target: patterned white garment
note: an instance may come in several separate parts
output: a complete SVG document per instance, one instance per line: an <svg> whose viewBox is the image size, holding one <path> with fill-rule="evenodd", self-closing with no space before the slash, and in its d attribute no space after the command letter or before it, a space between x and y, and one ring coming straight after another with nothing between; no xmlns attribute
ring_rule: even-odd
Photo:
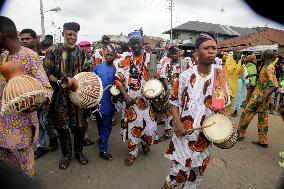
<svg viewBox="0 0 284 189"><path fill-rule="evenodd" d="M180 184L178 183L183 183L183 189L197 189L203 178L203 176L204 170L205 170L210 157L209 157L203 166L199 167L195 167L191 169L189 169L179 164L174 163L171 167L170 173L169 174L166 179L167 188L174 188L178 186Z"/></svg>
<svg viewBox="0 0 284 189"><path fill-rule="evenodd" d="M118 64L122 61L128 56L131 56L131 53L129 52L124 52L123 54L119 54L117 58L114 60L113 65L115 66L116 70L120 69L118 68ZM125 102L123 101L118 101L113 104L115 104L115 108L117 111L118 112L122 111L122 117L124 113L125 112L123 112L126 106Z"/></svg>
<svg viewBox="0 0 284 189"><path fill-rule="evenodd" d="M128 141L128 150L131 155L138 156L138 144L141 142L145 144L151 145L157 134L156 131L157 129L156 114L148 104L142 93L142 87L148 79L148 71L150 64L150 53L143 53L138 58L134 58L132 54L126 57L118 63L116 75L116 84L117 86L121 85L125 86L128 94L131 98L135 100L135 104L129 107L126 107L123 112L124 114L122 120L121 126L122 130L121 129L122 138L124 142Z"/></svg>
<svg viewBox="0 0 284 189"><path fill-rule="evenodd" d="M197 66L193 66L192 68L188 69L182 73L179 78L175 80L172 89L172 94L170 99L170 103L175 106L179 108L181 120L183 124L185 129L200 128L203 122L206 118L215 112L211 109L212 93L213 89L214 73L214 66L211 66L211 70L210 74L203 78L197 71ZM167 152L165 156L169 159L177 162L183 166L191 168L192 167L197 167L202 166L204 160L211 154L212 150L212 144L205 138L204 134L200 130L196 130L191 133L186 135L182 137L178 137L174 134L171 141ZM228 90L226 92L228 100L229 97Z"/></svg>
<svg viewBox="0 0 284 189"><path fill-rule="evenodd" d="M106 49L102 48L98 49L95 49L94 55L93 55L95 59L96 59L100 60L99 64L100 63L105 61L105 57ZM97 61L96 63L98 63Z"/></svg>
<svg viewBox="0 0 284 189"><path fill-rule="evenodd" d="M181 73L182 72L192 67L193 65L190 57L180 57L179 60L181 69Z"/></svg>
<svg viewBox="0 0 284 189"><path fill-rule="evenodd" d="M160 68L159 72L160 78L169 80L168 81L168 89L171 91L174 80L178 78L180 74L188 68L189 68L189 63L183 60L178 60L180 61L174 64L171 63L171 58L167 57L166 57L162 59L161 58ZM172 120L173 118L170 114L165 120L165 131L173 129L172 128Z"/></svg>
<svg viewBox="0 0 284 189"><path fill-rule="evenodd" d="M171 90L173 83L174 79L178 78L180 74L188 68L189 68L189 66L186 61L180 62L182 61L180 61L175 64L172 64L171 66L171 59L167 57L163 59L162 58L160 65L160 78L164 78L169 80L167 81L173 81L171 82L167 82L169 83L168 87L170 91ZM188 65L183 65L183 64L187 64Z"/></svg>
<svg viewBox="0 0 284 189"><path fill-rule="evenodd" d="M123 53L118 55L118 56L114 61L113 63L117 71L118 67L119 62L123 61L127 56L131 56L133 54L130 52L123 52ZM125 101L117 101L115 104L115 108L118 112L122 111L122 117L124 114L124 112L126 105Z"/></svg>

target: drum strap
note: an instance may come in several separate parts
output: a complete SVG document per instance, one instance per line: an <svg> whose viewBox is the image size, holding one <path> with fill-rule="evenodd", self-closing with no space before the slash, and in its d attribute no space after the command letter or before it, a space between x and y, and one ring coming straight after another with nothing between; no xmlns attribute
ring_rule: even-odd
<svg viewBox="0 0 284 189"><path fill-rule="evenodd" d="M225 108L226 89L226 73L225 71L220 69L214 68L214 79L212 97L212 109L216 111L219 110L224 110Z"/></svg>
<svg viewBox="0 0 284 189"><path fill-rule="evenodd" d="M130 85L129 83L130 88L134 90L138 90L141 86L141 82L144 68L145 64L146 57L146 53L143 53L143 58L142 63L136 62L140 60L139 59L134 62L134 58L132 55L132 59L130 63L130 72L129 77Z"/></svg>
<svg viewBox="0 0 284 189"><path fill-rule="evenodd" d="M180 61L176 63L173 63L172 60L168 63L167 68L167 70L168 78L167 78L170 84L172 85L174 80L176 76L178 77L179 76L179 73L177 73L177 70L178 66L180 70L181 68L181 63ZM176 70L174 70L174 67L176 67ZM178 74L177 76L176 74L177 74Z"/></svg>

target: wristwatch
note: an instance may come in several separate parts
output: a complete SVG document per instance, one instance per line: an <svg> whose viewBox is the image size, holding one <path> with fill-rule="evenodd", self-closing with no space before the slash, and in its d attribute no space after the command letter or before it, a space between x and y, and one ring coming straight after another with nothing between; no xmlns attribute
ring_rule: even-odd
<svg viewBox="0 0 284 189"><path fill-rule="evenodd" d="M60 86L61 82L61 80L57 80L57 85Z"/></svg>

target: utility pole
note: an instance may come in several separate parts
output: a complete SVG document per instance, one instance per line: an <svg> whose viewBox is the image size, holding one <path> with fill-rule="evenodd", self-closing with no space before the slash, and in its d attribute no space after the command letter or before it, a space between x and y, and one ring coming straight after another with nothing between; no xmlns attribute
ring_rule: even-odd
<svg viewBox="0 0 284 189"><path fill-rule="evenodd" d="M40 7L41 21L42 36L43 38L45 36L45 32L44 19L43 4L43 0L40 0Z"/></svg>
<svg viewBox="0 0 284 189"><path fill-rule="evenodd" d="M171 44L173 41L173 37L172 24L173 10L173 0L171 0Z"/></svg>
<svg viewBox="0 0 284 189"><path fill-rule="evenodd" d="M61 27L58 27L59 31L60 41L61 44L61 35L62 37L61 31Z"/></svg>

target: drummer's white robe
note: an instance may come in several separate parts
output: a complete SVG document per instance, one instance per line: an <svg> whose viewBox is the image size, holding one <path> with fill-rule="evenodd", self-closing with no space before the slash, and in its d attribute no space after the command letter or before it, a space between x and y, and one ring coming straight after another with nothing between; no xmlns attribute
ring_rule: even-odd
<svg viewBox="0 0 284 189"><path fill-rule="evenodd" d="M202 131L197 130L182 137L177 137L174 133L165 156L169 159L174 162L171 169L170 173L167 178L166 181L169 187L174 187L180 183L184 183L187 188L196 188L201 179L204 171L209 161L212 150L212 144L205 137ZM203 78L197 71L197 66L193 66L193 67L183 72L178 79L175 80L172 89L172 93L170 99L171 104L179 108L180 116L185 129L200 128L203 122L206 118L215 113L211 108L214 74L214 67L212 66L210 74ZM228 89L226 93L228 101L229 101Z"/></svg>
<svg viewBox="0 0 284 189"><path fill-rule="evenodd" d="M148 53L142 53L140 57L136 59L130 54L124 58L118 63L117 68L116 77L115 81L117 86L122 85L126 88L128 94L134 101L135 99L135 104L129 107L126 106L124 101L125 109L121 111L123 114L121 122L121 132L122 140L128 144L128 150L131 155L137 157L138 153L138 144L141 143L142 145L146 144L150 146L153 142L156 137L157 133L157 123L156 119L157 115L149 105L147 101L144 97L142 93L142 87L148 79L148 71L150 64L150 57ZM131 70L131 61L137 64L138 72L142 71L141 79L137 79L133 77L133 70ZM137 87L134 91L130 86L131 82L136 84Z"/></svg>
<svg viewBox="0 0 284 189"><path fill-rule="evenodd" d="M173 83L174 79L179 78L179 76L182 72L191 67L191 62L190 58L189 61L179 60L178 61L176 64L171 64L171 58L167 57L161 59L160 68L158 71L160 73L158 74L161 79L167 79L168 81L168 89L171 90L172 88ZM167 116L165 120L165 133L168 133L171 129L172 131L172 120L173 118L170 111L166 116Z"/></svg>

